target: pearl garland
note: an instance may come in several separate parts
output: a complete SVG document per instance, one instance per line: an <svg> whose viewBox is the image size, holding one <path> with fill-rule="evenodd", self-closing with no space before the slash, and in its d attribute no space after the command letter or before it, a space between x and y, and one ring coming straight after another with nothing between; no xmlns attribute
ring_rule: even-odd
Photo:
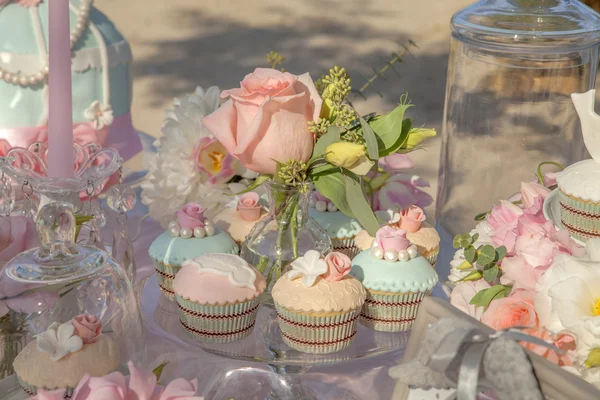
<svg viewBox="0 0 600 400"><path fill-rule="evenodd" d="M383 251L378 242L374 239L371 245L371 254L373 258L380 260L382 259L389 262L394 262L398 261L402 262L406 262L415 258L419 255L418 252L417 247L413 244L405 250L397 251L393 250L389 250Z"/></svg>
<svg viewBox="0 0 600 400"><path fill-rule="evenodd" d="M213 222L207 219L204 223L204 227L198 227L192 230L192 229L184 227L183 228L179 225L178 221L171 221L168 226L171 237L180 237L186 239L193 237L198 238L202 238L212 236L214 236L216 232L216 229Z"/></svg>
<svg viewBox="0 0 600 400"><path fill-rule="evenodd" d="M49 72L49 67L46 63L38 73L28 75L24 74L14 73L0 67L0 79L12 84L24 86L28 86L35 85L45 80ZM81 0L76 22L74 29L70 32L70 45L71 51L81 37L88 24L91 7L94 0Z"/></svg>

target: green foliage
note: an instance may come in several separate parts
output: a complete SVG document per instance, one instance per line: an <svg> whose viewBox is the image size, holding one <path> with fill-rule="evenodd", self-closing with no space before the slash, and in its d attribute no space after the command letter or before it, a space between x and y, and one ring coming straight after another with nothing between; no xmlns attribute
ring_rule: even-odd
<svg viewBox="0 0 600 400"><path fill-rule="evenodd" d="M254 190L272 177L268 176L270 175L259 175L250 185L243 190L234 195L238 195L246 193Z"/></svg>
<svg viewBox="0 0 600 400"><path fill-rule="evenodd" d="M285 57L276 51L272 50L266 55L267 64L268 63L269 64L271 68L276 69L276 67L283 63L286 59ZM281 71L285 73L285 69L282 68Z"/></svg>
<svg viewBox="0 0 600 400"><path fill-rule="evenodd" d="M399 104L394 110L383 116L376 117L369 121L369 125L377 135L379 140L379 156L382 157L392 154L399 150L407 139L411 123L409 119L404 120L404 115L407 109L411 107L411 104Z"/></svg>
<svg viewBox="0 0 600 400"><path fill-rule="evenodd" d="M477 307L483 307L486 309L488 308L490 303L494 300L506 297L509 295L512 289L512 286L502 285L496 285L489 288L480 291L471 299L470 304L474 305Z"/></svg>
<svg viewBox="0 0 600 400"><path fill-rule="evenodd" d="M153 369L152 373L156 376L157 380L157 382L161 378L164 368L168 363L167 360L159 365L154 369Z"/></svg>
<svg viewBox="0 0 600 400"><path fill-rule="evenodd" d="M334 126L329 126L326 134L322 135L317 141L314 147L313 152L313 156L311 160L324 154L326 148L330 145L339 141L340 141L340 136L342 131L341 128Z"/></svg>
<svg viewBox="0 0 600 400"><path fill-rule="evenodd" d="M379 227L378 221L365 197L362 187L361 179L355 175L348 173L344 175L346 193L346 197L350 208L354 216L363 227L370 235L374 236Z"/></svg>
<svg viewBox="0 0 600 400"><path fill-rule="evenodd" d="M473 267L474 271L469 275L461 280L463 281L470 280L476 280L475 277L482 278L491 285L495 284L501 275L499 264L506 254L506 248L502 246L495 248L490 244L482 245L477 248L473 245L479 237L479 234L472 235L468 234L459 234L454 237L453 244L454 248L460 248L464 249L464 253L465 261L457 268L460 270L468 270Z"/></svg>
<svg viewBox="0 0 600 400"><path fill-rule="evenodd" d="M363 134L365 141L368 155L371 160L377 160L379 157L379 149L378 144L377 137L375 133L368 123L362 117L359 119L361 125Z"/></svg>
<svg viewBox="0 0 600 400"><path fill-rule="evenodd" d="M313 182L316 189L324 196L331 200L339 210L350 217L355 217L348 203L346 196L346 192L344 178L339 168L331 166L328 168L322 168L319 173L312 176Z"/></svg>

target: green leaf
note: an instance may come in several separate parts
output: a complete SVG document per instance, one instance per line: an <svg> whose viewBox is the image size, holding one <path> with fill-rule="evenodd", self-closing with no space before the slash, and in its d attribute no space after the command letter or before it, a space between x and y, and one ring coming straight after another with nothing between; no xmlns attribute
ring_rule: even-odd
<svg viewBox="0 0 600 400"><path fill-rule="evenodd" d="M382 187L386 182L390 175L390 173L389 172L385 172L380 174L379 174L369 182L369 185L372 191L374 192Z"/></svg>
<svg viewBox="0 0 600 400"><path fill-rule="evenodd" d="M488 245L483 245L478 248L477 253L477 263L482 266L489 264L493 262L496 256L496 249L492 245L486 244Z"/></svg>
<svg viewBox="0 0 600 400"><path fill-rule="evenodd" d="M465 258L469 263L473 264L476 262L477 258L477 253L475 248L471 245L469 245L469 246L465 248L464 253Z"/></svg>
<svg viewBox="0 0 600 400"><path fill-rule="evenodd" d="M409 131L408 136L406 141L401 148L412 149L416 148L422 141L428 138L436 136L436 131L433 129L418 128L414 128Z"/></svg>
<svg viewBox="0 0 600 400"><path fill-rule="evenodd" d="M453 240L453 247L456 249L460 248L461 240L461 234L456 234Z"/></svg>
<svg viewBox="0 0 600 400"><path fill-rule="evenodd" d="M313 152L313 157L311 158L311 162L315 158L319 157L323 155L327 146L340 141L341 128L334 126L330 126L325 134L320 137L317 141L314 147Z"/></svg>
<svg viewBox="0 0 600 400"><path fill-rule="evenodd" d="M153 369L152 373L156 376L158 382L159 379L160 380L164 367L169 363L166 361L162 363L154 369Z"/></svg>
<svg viewBox="0 0 600 400"><path fill-rule="evenodd" d="M371 236L375 236L375 234L379 228L379 222L374 214L370 205L364 195L360 177L354 177L346 173L344 176L346 198L354 216L363 227Z"/></svg>
<svg viewBox="0 0 600 400"><path fill-rule="evenodd" d="M483 290L479 292L471 299L470 304L483 307L487 309L489 305L493 300L506 297L510 292L513 288L511 286L499 285L495 285L490 288Z"/></svg>
<svg viewBox="0 0 600 400"><path fill-rule="evenodd" d="M472 272L461 280L462 281L473 281L480 280L482 277L483 276L481 271L477 270Z"/></svg>
<svg viewBox="0 0 600 400"><path fill-rule="evenodd" d="M501 246L496 249L496 256L495 261L498 262L502 260L505 256L507 252L507 250L505 246Z"/></svg>
<svg viewBox="0 0 600 400"><path fill-rule="evenodd" d="M336 171L329 170L328 173L311 175L315 188L324 196L331 200L339 210L350 217L355 217L347 201L344 181L344 177L338 167Z"/></svg>
<svg viewBox="0 0 600 400"><path fill-rule="evenodd" d="M80 225L84 223L93 219L94 219L94 216L84 215L80 214L76 214L75 217L76 225Z"/></svg>
<svg viewBox="0 0 600 400"><path fill-rule="evenodd" d="M383 116L379 116L369 121L369 124L378 137L380 142L379 151L379 156L385 156L394 153L403 145L407 138L412 124L409 120L404 120L404 115L407 109L411 107L411 104L401 104L389 113ZM408 127L404 121L408 121L409 126Z"/></svg>
<svg viewBox="0 0 600 400"><path fill-rule="evenodd" d="M267 175L259 175L248 187L241 191L237 193L234 195L238 195L246 193L251 191L255 189L271 178L271 176Z"/></svg>
<svg viewBox="0 0 600 400"><path fill-rule="evenodd" d="M470 304L474 305L478 307L479 307L483 297L484 296L487 289L485 289L476 293L470 301Z"/></svg>
<svg viewBox="0 0 600 400"><path fill-rule="evenodd" d="M489 213L489 211L487 211L476 215L474 218L475 221L480 221L485 220L485 219Z"/></svg>
<svg viewBox="0 0 600 400"><path fill-rule="evenodd" d="M479 237L479 233L474 233L476 234L472 235L471 240L472 238L472 242L470 243L473 243L477 241Z"/></svg>
<svg viewBox="0 0 600 400"><path fill-rule="evenodd" d="M367 122L361 117L359 119L362 129L364 139L367 147L367 151L368 155L371 160L377 160L379 157L379 148L376 135L373 130Z"/></svg>
<svg viewBox="0 0 600 400"><path fill-rule="evenodd" d="M498 266L497 265L493 265L492 267L485 270L484 269L483 276L484 280L490 284L490 285L494 283L498 276L499 270Z"/></svg>
<svg viewBox="0 0 600 400"><path fill-rule="evenodd" d="M473 266L470 262L465 260L457 267L455 268L458 270L465 270L473 268Z"/></svg>

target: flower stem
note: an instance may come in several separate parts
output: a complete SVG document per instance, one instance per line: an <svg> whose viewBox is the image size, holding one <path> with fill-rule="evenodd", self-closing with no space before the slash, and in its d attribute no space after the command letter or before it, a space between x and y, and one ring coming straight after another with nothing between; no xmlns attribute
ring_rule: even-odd
<svg viewBox="0 0 600 400"><path fill-rule="evenodd" d="M544 161L539 164L537 170L537 176L539 183L543 186L545 186L544 179L543 175L541 171L542 166L547 165L553 165L563 170L566 168L561 164L556 162L550 161Z"/></svg>

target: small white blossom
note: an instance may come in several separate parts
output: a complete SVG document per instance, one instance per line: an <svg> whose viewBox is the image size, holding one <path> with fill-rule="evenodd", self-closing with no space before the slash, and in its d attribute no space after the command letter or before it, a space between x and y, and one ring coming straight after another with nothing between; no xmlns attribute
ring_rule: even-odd
<svg viewBox="0 0 600 400"><path fill-rule="evenodd" d="M68 322L59 325L57 322L52 323L46 331L37 336L37 347L39 351L49 354L52 360L56 361L71 353L74 353L82 349L83 343L80 337L75 335L75 328L70 320Z"/></svg>
<svg viewBox="0 0 600 400"><path fill-rule="evenodd" d="M325 260L321 258L321 256L319 252L315 250L308 250L303 257L300 257L291 263L292 270L288 274L288 279L293 279L299 276L302 276L302 281L305 286L309 287L313 286L318 277L328 271L328 266Z"/></svg>
<svg viewBox="0 0 600 400"><path fill-rule="evenodd" d="M84 114L87 120L91 122L94 128L98 130L103 128L112 124L114 119L113 111L110 104L104 105L98 101L94 101L89 108L85 110Z"/></svg>

